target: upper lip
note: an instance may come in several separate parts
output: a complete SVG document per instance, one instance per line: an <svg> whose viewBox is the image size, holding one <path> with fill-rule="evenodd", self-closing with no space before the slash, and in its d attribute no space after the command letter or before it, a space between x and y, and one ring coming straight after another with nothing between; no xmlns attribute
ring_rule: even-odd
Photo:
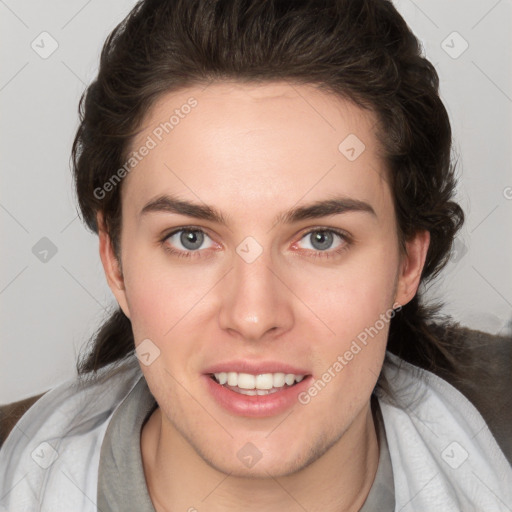
<svg viewBox="0 0 512 512"><path fill-rule="evenodd" d="M309 375L309 371L282 362L274 361L260 361L238 360L232 360L215 364L209 367L205 371L206 374L211 374L225 372L229 372L246 373L256 375L268 373L280 373L300 375Z"/></svg>

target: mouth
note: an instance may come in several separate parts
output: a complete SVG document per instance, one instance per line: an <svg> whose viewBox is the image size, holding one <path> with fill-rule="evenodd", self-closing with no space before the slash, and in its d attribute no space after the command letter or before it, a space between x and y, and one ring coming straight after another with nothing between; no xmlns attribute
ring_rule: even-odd
<svg viewBox="0 0 512 512"><path fill-rule="evenodd" d="M207 392L215 404L228 413L243 417L262 418L274 416L284 413L298 403L298 396L312 384L313 376L304 367L294 366L277 360L255 361L239 359L215 364L206 369L203 375L203 381Z"/></svg>
<svg viewBox="0 0 512 512"><path fill-rule="evenodd" d="M237 393L248 396L264 396L280 392L293 387L305 379L309 375L277 372L273 373L261 373L256 375L247 373L233 372L220 372L209 374L210 378L223 387Z"/></svg>

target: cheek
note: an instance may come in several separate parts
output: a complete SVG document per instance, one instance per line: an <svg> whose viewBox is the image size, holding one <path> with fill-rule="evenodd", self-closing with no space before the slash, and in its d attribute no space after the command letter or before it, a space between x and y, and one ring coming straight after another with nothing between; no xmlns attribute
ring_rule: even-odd
<svg viewBox="0 0 512 512"><path fill-rule="evenodd" d="M332 425L344 424L348 418L354 417L368 401L374 388L381 370L386 348L390 321L394 314L392 308L395 276L393 272L373 274L366 269L357 272L353 269L327 288L325 293L318 295L318 301L314 303L323 321L332 331L328 336L324 327L322 336L318 336L321 341L315 348L315 382L301 399L312 402L312 411L330 410L330 420ZM322 325L317 331L319 335Z"/></svg>
<svg viewBox="0 0 512 512"><path fill-rule="evenodd" d="M394 315L392 308L398 261L398 251L394 252L383 243L380 247L375 247L370 250L362 251L342 264L329 279L321 279L316 275L317 292L309 295L310 306L330 329L330 335L326 330L324 325L319 325L316 336L323 341L315 347L316 370L315 379L320 381L312 391L315 396L315 407L332 409L333 403L338 404L340 413L332 421L343 421L346 417L356 413L369 398L380 373L385 353L390 320Z"/></svg>
<svg viewBox="0 0 512 512"><path fill-rule="evenodd" d="M124 283L136 344L147 338L153 340L157 343L173 325L174 317L179 314L180 295L181 285L155 258L141 251L127 251L128 255L123 263L124 269Z"/></svg>
<svg viewBox="0 0 512 512"><path fill-rule="evenodd" d="M127 256L123 262L126 294L131 316L132 325L135 335L136 342L146 338L154 338L162 342L169 337L173 328L201 299L205 294L210 286L208 272L201 272L185 271L187 263L179 264L170 261L169 257L162 249L140 250L127 251Z"/></svg>
<svg viewBox="0 0 512 512"><path fill-rule="evenodd" d="M398 255L383 244L381 248L377 247L353 255L329 273L315 273L299 280L300 286L297 292L311 308L311 310L331 328L334 333L332 337L337 348L340 343L349 343L360 332L373 325L382 315L390 312L393 304L398 266Z"/></svg>

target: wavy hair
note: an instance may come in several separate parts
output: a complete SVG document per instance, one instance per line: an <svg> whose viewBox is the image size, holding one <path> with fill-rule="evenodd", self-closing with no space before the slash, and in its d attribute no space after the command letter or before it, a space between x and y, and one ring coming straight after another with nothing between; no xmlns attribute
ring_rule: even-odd
<svg viewBox="0 0 512 512"><path fill-rule="evenodd" d="M312 84L327 92L336 94L375 114L378 124L378 134L389 174L401 245L419 230L429 230L431 240L422 277L422 284L435 277L447 262L454 238L464 219L463 211L453 199L456 182L449 117L439 95L439 78L433 66L424 56L418 40L389 0L144 0L137 3L130 13L109 35L102 50L98 75L82 95L79 107L80 123L72 147L72 166L81 218L92 232L99 233L95 215L101 211L118 259L121 221L121 184L102 196L95 193L126 160L131 142L148 110L163 94L191 86L226 79L248 84L285 80L294 84ZM441 305L425 305L418 294L394 316L390 324L388 350L421 367L454 369L456 365L449 343L437 335L432 323ZM86 375L133 353L134 339L130 321L118 307L101 325L91 340L89 350L77 362L78 375Z"/></svg>

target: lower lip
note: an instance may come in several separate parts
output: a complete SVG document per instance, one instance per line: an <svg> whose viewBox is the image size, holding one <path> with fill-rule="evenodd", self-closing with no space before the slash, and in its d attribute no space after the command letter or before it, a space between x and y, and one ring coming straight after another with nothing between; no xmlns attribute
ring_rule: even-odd
<svg viewBox="0 0 512 512"><path fill-rule="evenodd" d="M311 376L307 376L300 382L290 387L286 387L279 391L266 395L244 395L231 390L223 386L218 383L208 375L204 375L205 382L209 392L218 404L228 411L237 415L251 417L267 417L279 414L284 412L298 402L297 396L308 387Z"/></svg>

